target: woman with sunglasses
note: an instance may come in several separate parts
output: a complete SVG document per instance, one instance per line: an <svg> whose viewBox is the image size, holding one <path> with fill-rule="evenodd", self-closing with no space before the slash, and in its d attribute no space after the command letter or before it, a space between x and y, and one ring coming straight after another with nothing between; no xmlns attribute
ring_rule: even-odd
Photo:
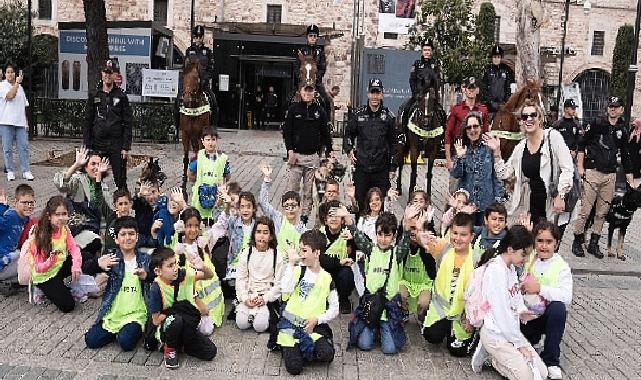
<svg viewBox="0 0 641 380"><path fill-rule="evenodd" d="M543 110L538 104L531 100L526 100L519 113L521 129L525 137L515 148L511 156L506 162L501 157L499 138L483 135L483 141L494 153L494 167L497 175L500 179L507 180L515 179L514 191L507 207L508 215L518 215L524 212L530 211L532 221L536 224L541 219L553 220L558 217L557 223L563 231L570 218L570 213L565 213L565 194L571 190L574 170L571 154L561 134L553 129L543 130ZM550 181L551 177L557 178L558 186L551 186Z"/></svg>
<svg viewBox="0 0 641 380"><path fill-rule="evenodd" d="M504 185L497 177L494 171L494 161L492 151L481 142L482 128L482 114L472 110L465 118L462 124L462 138L455 142L456 157L450 176L459 180L458 187L467 191L470 195L468 201L476 205L475 220L475 225L479 226L483 225L484 212L489 205L496 201L502 201L505 195Z"/></svg>

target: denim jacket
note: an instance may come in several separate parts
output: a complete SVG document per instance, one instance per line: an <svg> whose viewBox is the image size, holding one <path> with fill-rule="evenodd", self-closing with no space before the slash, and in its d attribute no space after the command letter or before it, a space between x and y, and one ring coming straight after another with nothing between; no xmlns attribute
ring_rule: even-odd
<svg viewBox="0 0 641 380"><path fill-rule="evenodd" d="M123 253L119 248L114 252L118 260L117 264L112 267L110 271L106 272L109 276L100 308L97 314L96 323L99 323L110 309L113 302L121 288L124 276L125 266ZM141 280L141 288L143 292L143 296L146 301L148 288L147 284L153 280L153 276L149 271L149 256L136 248L136 258L137 266L143 268L147 273L147 277L145 281Z"/></svg>
<svg viewBox="0 0 641 380"><path fill-rule="evenodd" d="M505 190L503 184L497 177L494 171L494 161L492 152L488 147L482 144L475 144L467 147L467 153L461 158L456 158L451 173L453 177L459 179L459 183L458 187L467 190L470 195L469 202L473 202L477 207L479 211L483 211L492 203L496 201L502 201L505 196Z"/></svg>

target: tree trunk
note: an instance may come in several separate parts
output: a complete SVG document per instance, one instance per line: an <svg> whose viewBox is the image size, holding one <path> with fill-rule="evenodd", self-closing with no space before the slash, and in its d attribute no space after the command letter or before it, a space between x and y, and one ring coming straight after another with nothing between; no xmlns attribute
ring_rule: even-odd
<svg viewBox="0 0 641 380"><path fill-rule="evenodd" d="M87 76L88 90L95 89L100 80L101 67L109 57L107 37L107 26L105 0L83 0L84 11L86 22L87 53L86 58L88 66Z"/></svg>
<svg viewBox="0 0 641 380"><path fill-rule="evenodd" d="M540 80L540 27L543 21L543 13L540 0L520 0L518 7L517 23L518 21L517 41L519 41L517 48L518 56L520 63L517 69L517 77L521 85L528 79Z"/></svg>

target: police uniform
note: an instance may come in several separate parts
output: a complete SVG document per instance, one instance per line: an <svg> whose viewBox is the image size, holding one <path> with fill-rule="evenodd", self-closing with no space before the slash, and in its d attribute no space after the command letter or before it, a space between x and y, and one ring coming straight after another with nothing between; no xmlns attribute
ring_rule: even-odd
<svg viewBox="0 0 641 380"><path fill-rule="evenodd" d="M326 57L323 46L306 44L295 51L295 57L297 57L299 52L306 56L317 56L317 70L315 87L319 94L323 99L326 105L331 103L325 90L323 80L326 70ZM294 70L297 83L301 84L300 71L300 62L297 58L294 62ZM319 36L320 30L316 24L308 26L306 35L314 34Z"/></svg>
<svg viewBox="0 0 641 380"><path fill-rule="evenodd" d="M570 150L570 151L574 152L577 150L577 146L579 137L583 135L582 127L579 122L577 118L569 118L563 117L562 119L558 120L553 124L553 128L559 131L563 137L566 144ZM564 103L564 108L571 107L576 108L575 102L571 99L567 99Z"/></svg>
<svg viewBox="0 0 641 380"><path fill-rule="evenodd" d="M111 164L115 183L118 188L127 188L126 159L122 159L122 151L130 151L132 141L132 110L127 96L122 89L114 84L110 92L105 92L102 86L90 91L88 96L87 109L88 114L83 132L83 142L88 149L99 152L101 156L108 158ZM112 73L115 65L109 59L101 71Z"/></svg>
<svg viewBox="0 0 641 380"><path fill-rule="evenodd" d="M377 187L386 195L390 187L389 172L396 171L396 164L394 147L397 139L395 124L395 115L386 107L381 104L377 110L373 111L368 104L358 109L350 120L346 129L343 141L343 151L348 154L355 149L356 159L354 181L359 209L365 209L366 194L370 188ZM383 91L383 86L380 79L372 79L369 83L369 91Z"/></svg>
<svg viewBox="0 0 641 380"><path fill-rule="evenodd" d="M211 88L211 80L214 74L214 57L211 49L203 44L197 44L195 43L188 47L185 53L185 58L194 57L199 61L199 74L202 90L207 94L215 119L219 115L217 102ZM199 25L194 28L193 32L194 36L204 36L204 26Z"/></svg>
<svg viewBox="0 0 641 380"><path fill-rule="evenodd" d="M497 112L502 105L506 102L511 95L511 89L510 85L514 82L513 74L509 67L504 62L497 65L490 63L485 69L481 86L481 99L488 107L489 111L492 115ZM500 46L496 46L492 49L491 56L499 56L503 57L503 50Z"/></svg>
<svg viewBox="0 0 641 380"><path fill-rule="evenodd" d="M626 124L620 117L615 125L611 125L607 117L597 121L595 125L586 127L583 138L579 139L578 152L584 153L584 165L585 170L583 195L580 212L575 227L575 238L572 248L573 253L578 256L583 256L583 245L586 222L593 206L596 201L595 213L590 242L587 251L598 258L604 257L597 245L605 218L609 209L609 205L614 195L616 179L616 173L621 167L626 174L632 173L633 169L627 146L628 134ZM621 107L622 103L618 97L611 97L609 107Z"/></svg>
<svg viewBox="0 0 641 380"><path fill-rule="evenodd" d="M440 102L439 90L441 81L440 78L441 73L439 64L437 60L433 58L426 59L422 57L412 64L410 71L409 83L412 93L412 97L405 102L401 107L402 111L403 125L406 125L406 123L409 118L409 112L418 99L418 97L425 88L434 88L436 95L436 99ZM432 42L430 41L423 46L429 46L433 48Z"/></svg>

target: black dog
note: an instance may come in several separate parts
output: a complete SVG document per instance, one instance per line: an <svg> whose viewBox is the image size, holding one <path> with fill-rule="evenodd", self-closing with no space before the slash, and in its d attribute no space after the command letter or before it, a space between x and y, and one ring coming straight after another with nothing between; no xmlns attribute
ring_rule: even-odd
<svg viewBox="0 0 641 380"><path fill-rule="evenodd" d="M608 224L608 236L607 245L608 257L614 257L611 249L613 237L615 229L619 229L616 252L616 257L622 260L626 260L626 256L622 253L624 238L628 227L631 222L634 213L641 205L641 186L635 189L628 186L624 195L614 193L615 195L611 202L610 208L606 217Z"/></svg>

